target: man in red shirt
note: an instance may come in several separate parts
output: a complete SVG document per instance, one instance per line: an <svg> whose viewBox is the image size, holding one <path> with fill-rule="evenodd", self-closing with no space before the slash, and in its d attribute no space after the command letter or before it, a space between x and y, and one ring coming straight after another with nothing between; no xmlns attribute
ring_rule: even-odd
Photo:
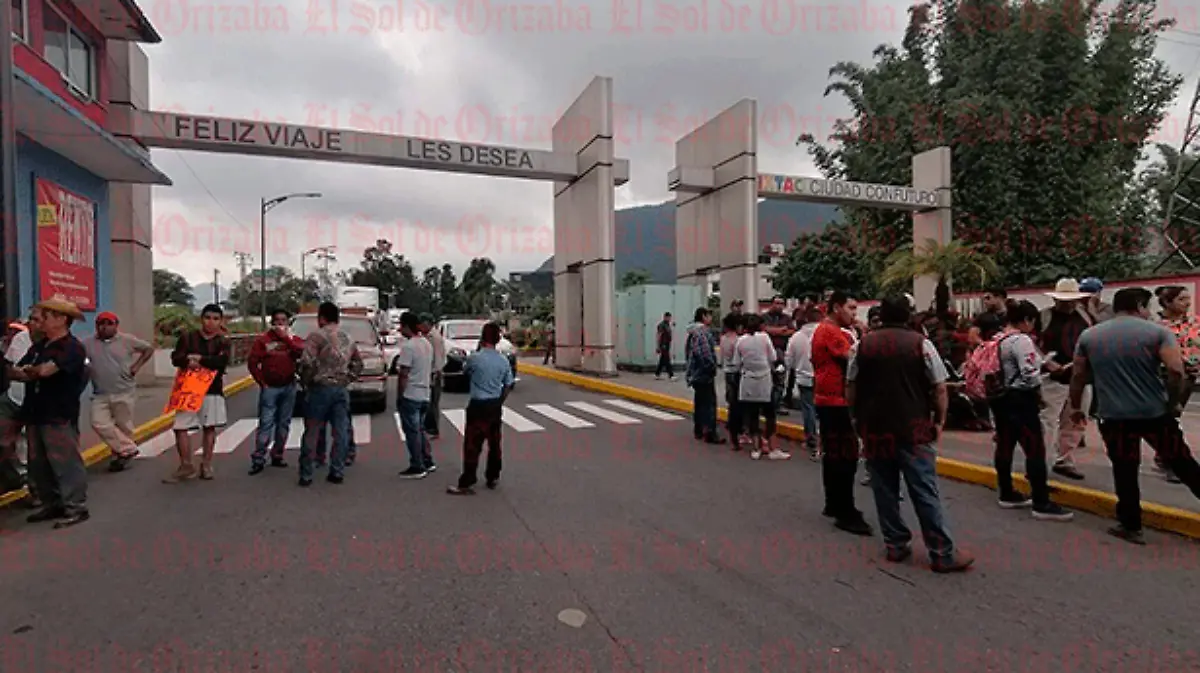
<svg viewBox="0 0 1200 673"><path fill-rule="evenodd" d="M253 344L248 359L248 371L260 387L259 402L259 421L249 475L256 475L264 470L268 444L274 440L271 452L271 466L276 467L288 467L284 457L296 396L296 364L304 346L303 340L291 334L289 328L290 315L286 311L278 310L272 314L270 329L258 337Z"/></svg>
<svg viewBox="0 0 1200 673"><path fill-rule="evenodd" d="M811 359L814 372L814 399L823 454L822 467L825 502L824 515L834 519L838 528L858 535L869 536L874 532L855 505L853 488L859 459L859 446L846 396L847 371L853 344L849 331L856 321L857 302L840 291L832 293L828 301L827 316L812 334Z"/></svg>

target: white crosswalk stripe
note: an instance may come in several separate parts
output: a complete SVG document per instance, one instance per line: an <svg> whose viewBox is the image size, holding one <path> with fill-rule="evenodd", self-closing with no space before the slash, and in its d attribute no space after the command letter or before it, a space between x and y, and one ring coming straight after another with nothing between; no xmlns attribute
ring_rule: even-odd
<svg viewBox="0 0 1200 673"><path fill-rule="evenodd" d="M393 415L395 423L396 428L399 435L400 441L406 441L406 435L403 429L403 425L400 412L394 412Z"/></svg>
<svg viewBox="0 0 1200 673"><path fill-rule="evenodd" d="M169 429L139 445L139 459L147 459L156 457L168 451L173 451L175 448L175 436L173 430ZM199 436L199 432L193 432L189 434L194 442Z"/></svg>
<svg viewBox="0 0 1200 673"><path fill-rule="evenodd" d="M638 424L642 422L641 420L585 402L565 402L566 405L578 410L588 413L621 425Z"/></svg>
<svg viewBox="0 0 1200 673"><path fill-rule="evenodd" d="M460 434L465 434L465 424L466 414L465 409L447 409L442 411L443 416L451 423Z"/></svg>
<svg viewBox="0 0 1200 673"><path fill-rule="evenodd" d="M503 422L517 432L528 432L545 431L544 427L523 416L511 408L504 408L502 416Z"/></svg>
<svg viewBox="0 0 1200 673"><path fill-rule="evenodd" d="M644 415L658 420L671 421L683 420L684 419L680 416L642 405L637 404L621 399L607 399L604 403L623 409Z"/></svg>
<svg viewBox="0 0 1200 673"><path fill-rule="evenodd" d="M575 429L595 427L593 423L568 413L560 410L553 406L548 404L528 404L527 408L548 418L559 423L564 426L571 429Z"/></svg>
<svg viewBox="0 0 1200 673"><path fill-rule="evenodd" d="M249 418L239 420L218 433L214 445L214 454L223 454L232 453L245 439L253 434L257 427L257 419ZM195 451L195 455L200 455L203 451L202 446Z"/></svg>

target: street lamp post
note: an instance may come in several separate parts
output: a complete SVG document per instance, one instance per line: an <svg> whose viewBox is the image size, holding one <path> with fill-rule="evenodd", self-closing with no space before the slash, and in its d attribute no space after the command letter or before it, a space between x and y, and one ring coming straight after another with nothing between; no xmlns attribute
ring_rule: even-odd
<svg viewBox="0 0 1200 673"><path fill-rule="evenodd" d="M260 282L261 316L263 330L267 324L266 271L267 267L266 260L266 214L275 207L292 198L321 198L321 193L309 192L311 193L294 193L269 199L262 198L260 210Z"/></svg>
<svg viewBox="0 0 1200 673"><path fill-rule="evenodd" d="M317 253L324 254L328 254L335 250L337 246L330 245L313 248L302 253L300 261L301 281L303 285L307 280L307 275L305 269L306 258L310 255ZM319 290L317 294L319 295Z"/></svg>

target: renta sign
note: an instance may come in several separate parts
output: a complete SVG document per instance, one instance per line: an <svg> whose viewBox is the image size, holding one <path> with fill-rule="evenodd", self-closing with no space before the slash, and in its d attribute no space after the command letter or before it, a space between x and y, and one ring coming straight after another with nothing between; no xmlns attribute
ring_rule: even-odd
<svg viewBox="0 0 1200 673"><path fill-rule="evenodd" d="M329 161L510 177L571 182L581 174L581 160L576 154L456 142L434 139L275 123L260 120L221 118L161 112L135 112L129 134L147 146L202 151ZM614 164L614 179L618 185L628 181L628 161L618 159Z"/></svg>
<svg viewBox="0 0 1200 673"><path fill-rule="evenodd" d="M760 197L779 198L893 209L920 211L950 206L948 193L931 190L923 190L905 186L897 186L770 174L758 174L758 193Z"/></svg>

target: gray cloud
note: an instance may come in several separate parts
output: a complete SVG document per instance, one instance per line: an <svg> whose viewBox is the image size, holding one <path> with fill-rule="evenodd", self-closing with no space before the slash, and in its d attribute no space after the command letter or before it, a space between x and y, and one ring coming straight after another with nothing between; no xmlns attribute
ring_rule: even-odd
<svg viewBox="0 0 1200 673"><path fill-rule="evenodd" d="M799 133L829 134L833 119L847 111L841 100L822 98L829 67L840 60L868 61L876 44L901 40L909 3L862 0L830 8L816 4L723 0L516 3L480 0L455 2L298 0L283 3L164 0L145 9L164 35L164 44L149 48L155 108L313 124L549 149L551 124L595 74L613 76L619 116L618 154L632 161L632 182L618 190L619 206L668 199L665 176L673 164L674 140L742 97L758 99L760 108L760 168L769 171L813 172L810 160L793 142ZM450 262L461 271L472 256L489 255L502 273L531 268L551 254L552 205L550 184L383 168L155 150L155 161L176 181L173 188L155 188L156 265L173 268L197 283L211 278L213 268L234 276L233 240L257 256L258 199L290 192L321 191L323 200L285 204L270 214L274 241L284 243L268 252L269 261L298 266L301 251L336 239L342 264L353 263L380 232L390 236L418 268ZM1197 50L1166 44L1163 52L1177 70L1186 70ZM257 24L240 30L235 9L269 8ZM551 16L549 31L530 24L541 6L570 8ZM404 15L402 31L393 17Z"/></svg>

